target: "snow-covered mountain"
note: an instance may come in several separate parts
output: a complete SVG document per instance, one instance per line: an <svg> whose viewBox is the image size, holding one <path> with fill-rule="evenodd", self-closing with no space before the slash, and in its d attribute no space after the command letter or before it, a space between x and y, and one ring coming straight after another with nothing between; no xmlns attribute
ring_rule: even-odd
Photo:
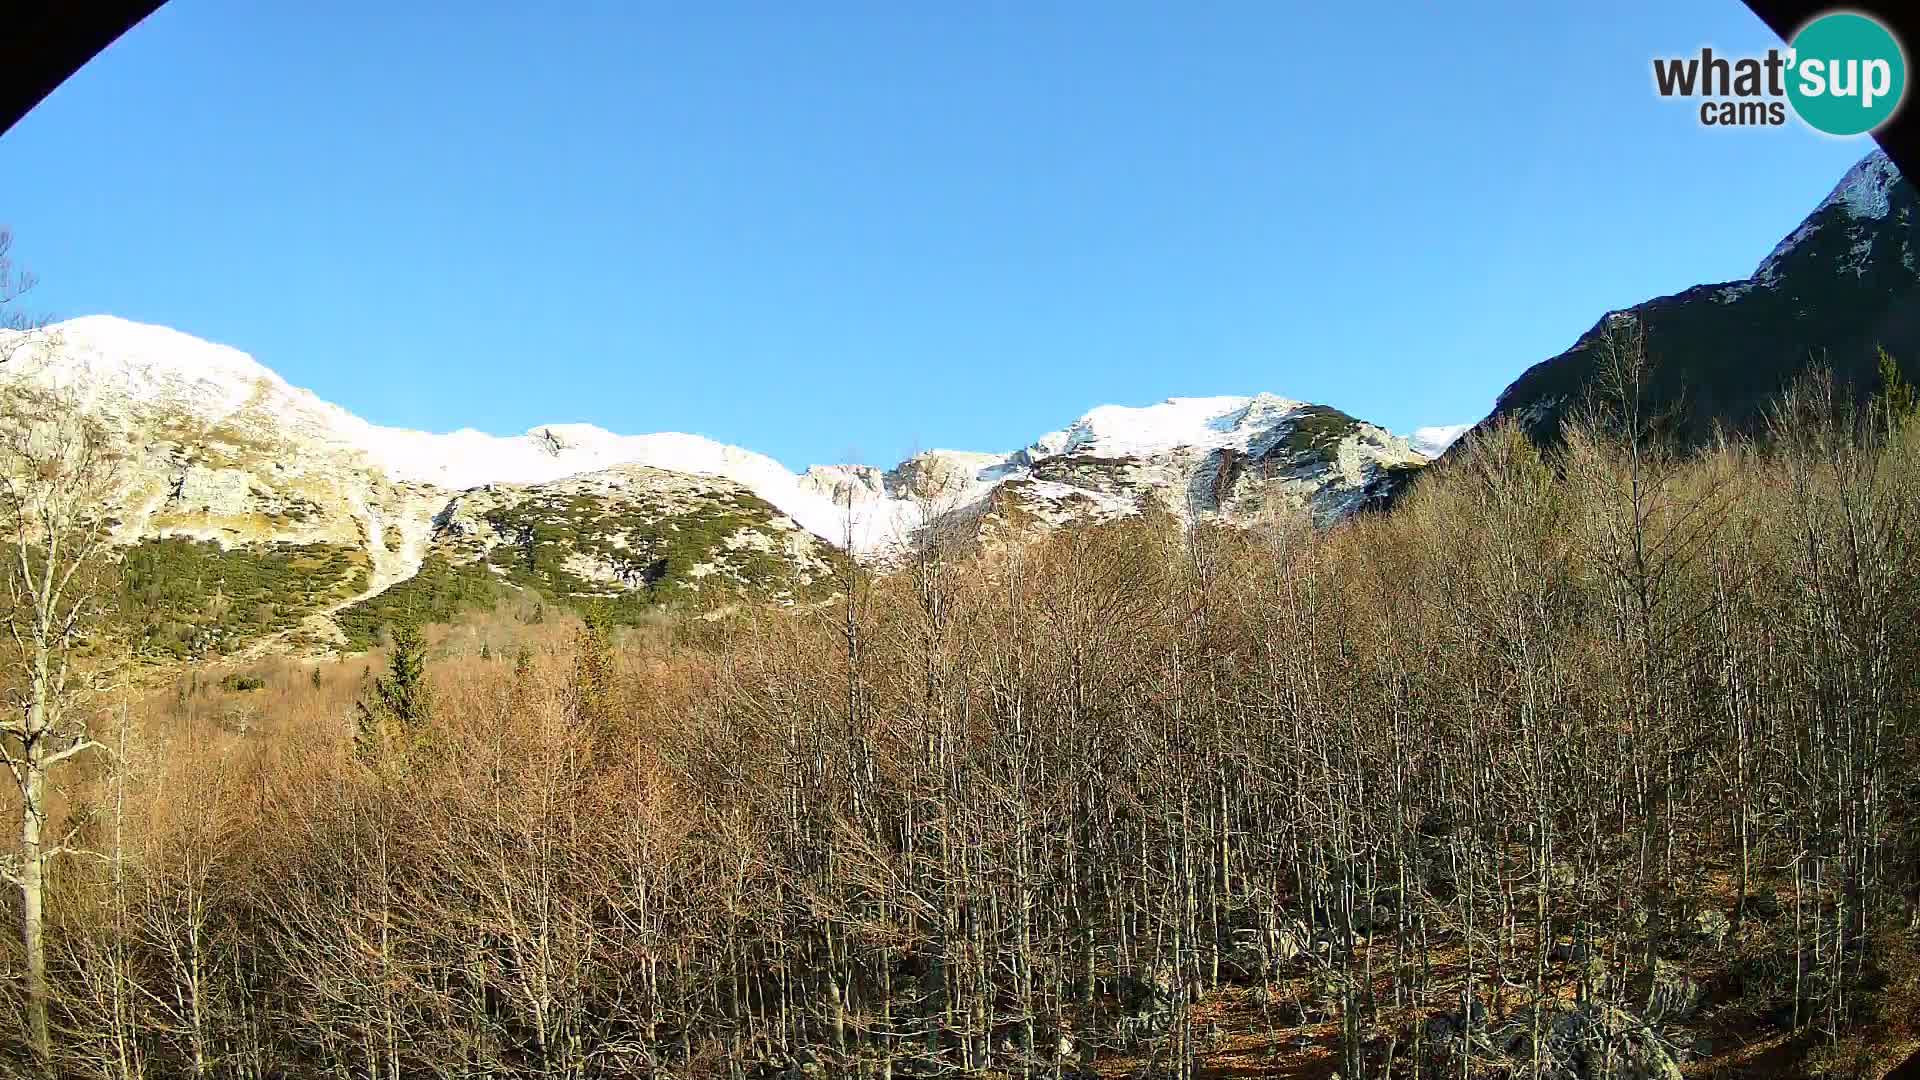
<svg viewBox="0 0 1920 1080"><path fill-rule="evenodd" d="M1278 510L1332 521L1362 505L1437 450L1452 429L1421 429L1421 446L1333 409L1273 396L1178 398L1145 407L1103 406L1009 454L932 450L885 470L865 465L819 465L797 475L765 455L683 432L622 436L588 424L551 424L506 437L469 430L440 434L376 426L296 386L243 352L160 327L97 315L58 324L32 339L0 372L0 390L68 388L130 448L121 519L126 543L181 537L232 552L303 544L364 568L364 587L330 602L339 608L413 577L430 558L486 566L501 578L547 590L661 588L663 573L687 590L797 575L803 584L829 576L833 547L884 560L936 516L970 524L982 539L1159 508L1190 518L1241 519Z"/></svg>
<svg viewBox="0 0 1920 1080"><path fill-rule="evenodd" d="M1214 518L1240 522L1265 513L1304 513L1325 524L1363 507L1398 475L1427 461L1406 439L1327 407L1264 394L1250 397L1175 398L1146 407L1104 406L1010 454L996 456L940 450L920 455L883 474L811 470L808 477L823 485L830 480L844 503L851 492L855 517L890 522L894 532L942 514L971 524L983 537L1017 534L1077 521L1112 519L1153 507L1190 520Z"/></svg>
<svg viewBox="0 0 1920 1080"><path fill-rule="evenodd" d="M84 397L109 416L177 416L260 436L282 435L381 470L390 482L455 491L491 484L540 484L621 464L724 477L745 485L821 536L838 535L840 516L830 501L769 457L694 435L672 432L623 437L588 424L547 424L516 436L496 436L469 429L440 434L374 425L286 381L247 354L167 328L94 315L57 324L46 332L55 347L22 350L10 374L80 388Z"/></svg>

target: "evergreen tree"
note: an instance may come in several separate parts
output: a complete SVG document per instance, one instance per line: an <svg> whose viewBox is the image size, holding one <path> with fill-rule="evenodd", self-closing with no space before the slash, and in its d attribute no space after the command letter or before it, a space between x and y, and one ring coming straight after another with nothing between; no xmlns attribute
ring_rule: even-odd
<svg viewBox="0 0 1920 1080"><path fill-rule="evenodd" d="M403 767L408 754L418 747L433 707L431 689L426 680L426 643L418 626L408 623L393 628L387 675L376 679L370 692L358 702L356 748L362 760L372 766L395 765Z"/></svg>

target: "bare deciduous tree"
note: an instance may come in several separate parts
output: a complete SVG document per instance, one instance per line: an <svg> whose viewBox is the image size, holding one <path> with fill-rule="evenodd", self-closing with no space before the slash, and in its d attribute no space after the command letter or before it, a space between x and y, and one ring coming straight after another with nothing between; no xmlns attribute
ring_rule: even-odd
<svg viewBox="0 0 1920 1080"><path fill-rule="evenodd" d="M8 714L0 727L0 756L18 786L20 850L8 857L3 875L21 893L21 937L27 964L27 1020L32 1047L45 1067L50 1055L45 908L49 860L77 850L48 832L53 779L60 768L87 751L105 749L87 735L85 704L101 686L102 670L82 653L110 596L106 575L113 520L109 514L120 459L101 428L82 413L70 391L14 388L7 430L0 434L0 532L7 549L0 579L0 617L5 619L8 668L17 673L17 685L9 687Z"/></svg>
<svg viewBox="0 0 1920 1080"><path fill-rule="evenodd" d="M354 767L345 718L361 660L324 679L295 668L252 700L291 716L247 754L176 738L192 708L155 700L141 768L62 790L130 822L128 874L61 872L51 904L53 1014L63 1075L263 1078L271 1075L930 1079L985 1074L1052 1080L1129 1068L1173 1079L1232 1072L1285 1074L1365 1078L1678 1076L1693 1033L1766 1030L1838 1056L1920 1010L1920 830L1906 811L1920 790L1920 648L1904 630L1920 611L1920 435L1907 422L1846 423L1818 383L1789 398L1775 438L1681 457L1630 415L1641 342L1622 334L1612 417L1578 416L1554 448L1500 425L1389 513L1325 529L1303 519L1247 530L1150 514L1047 532L979 534L924 475L922 519L957 524L904 538L895 568L843 566L841 602L747 609L684 633L577 634L564 619L528 621L521 663L449 656L415 673L436 701L405 774Z"/></svg>

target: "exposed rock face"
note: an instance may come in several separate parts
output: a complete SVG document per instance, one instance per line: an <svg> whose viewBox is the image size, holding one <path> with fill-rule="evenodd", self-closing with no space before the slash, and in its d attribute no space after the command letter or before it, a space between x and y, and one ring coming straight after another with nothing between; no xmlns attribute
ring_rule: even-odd
<svg viewBox="0 0 1920 1080"><path fill-rule="evenodd" d="M1726 913L1718 910L1709 909L1697 912L1691 921L1690 932L1695 944L1708 949L1717 949L1722 947L1731 932L1731 919Z"/></svg>
<svg viewBox="0 0 1920 1080"><path fill-rule="evenodd" d="M1551 1019L1543 1056L1556 1067L1551 1075L1582 1080L1612 1077L1622 1080L1681 1080L1683 1074L1661 1035L1642 1020L1616 1008L1594 1005L1557 1012Z"/></svg>
<svg viewBox="0 0 1920 1080"><path fill-rule="evenodd" d="M937 450L916 454L883 475L888 489L905 498L919 500L940 509L939 504L974 482L983 473L991 473L1005 464L1006 456L962 451Z"/></svg>
<svg viewBox="0 0 1920 1080"><path fill-rule="evenodd" d="M1700 984L1678 966L1664 960L1657 960L1652 970L1645 978L1645 1011L1648 1018L1656 1022L1683 1021L1692 1016L1703 1000L1704 991Z"/></svg>
<svg viewBox="0 0 1920 1080"><path fill-rule="evenodd" d="M1328 407L1260 394L1254 397L1174 399L1147 408L1104 407L1004 458L956 454L924 455L888 474L890 494L911 483L922 502L935 494L952 508L945 512L985 543L1010 542L1071 523L1111 520L1144 512L1165 512L1181 519L1249 523L1271 515L1304 515L1326 525L1362 508L1429 460L1405 439Z"/></svg>
<svg viewBox="0 0 1920 1080"><path fill-rule="evenodd" d="M1553 1080L1680 1080L1683 1074L1665 1038L1655 1026L1617 1007L1593 1002L1556 1009L1544 1017L1538 1046L1542 1075ZM1431 1018L1424 1023L1425 1042L1443 1062L1464 1055L1470 1038L1477 1056L1506 1061L1515 1066L1530 1066L1536 1052L1532 1025L1521 1018L1491 1023L1481 1010L1469 1019L1464 1013Z"/></svg>
<svg viewBox="0 0 1920 1080"><path fill-rule="evenodd" d="M800 481L802 485L841 504L850 500L861 503L884 497L886 489L886 476L884 471L875 466L843 464L841 465L814 465L801 474Z"/></svg>

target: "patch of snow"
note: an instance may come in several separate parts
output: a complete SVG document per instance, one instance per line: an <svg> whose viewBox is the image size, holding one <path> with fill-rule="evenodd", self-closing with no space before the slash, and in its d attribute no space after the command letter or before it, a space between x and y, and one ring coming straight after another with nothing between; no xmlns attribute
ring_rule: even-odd
<svg viewBox="0 0 1920 1080"><path fill-rule="evenodd" d="M28 344L13 357L9 376L34 378L57 388L78 390L84 402L104 404L195 402L198 415L216 421L245 405L262 388L285 391L286 385L277 375L239 350L206 343L176 330L134 323L108 316L88 316L22 335Z"/></svg>
<svg viewBox="0 0 1920 1080"><path fill-rule="evenodd" d="M1430 458L1437 458L1474 425L1471 424L1444 425L1428 426L1415 429L1409 437L1409 441L1415 451Z"/></svg>
<svg viewBox="0 0 1920 1080"><path fill-rule="evenodd" d="M1230 448L1243 449L1251 438L1264 432L1304 404L1269 394L1251 397L1237 396L1170 398L1153 406L1137 407L1110 405L1094 408L1068 427L1041 437L1023 452L1025 462L1069 454L1097 457L1151 457L1181 448L1210 449Z"/></svg>

